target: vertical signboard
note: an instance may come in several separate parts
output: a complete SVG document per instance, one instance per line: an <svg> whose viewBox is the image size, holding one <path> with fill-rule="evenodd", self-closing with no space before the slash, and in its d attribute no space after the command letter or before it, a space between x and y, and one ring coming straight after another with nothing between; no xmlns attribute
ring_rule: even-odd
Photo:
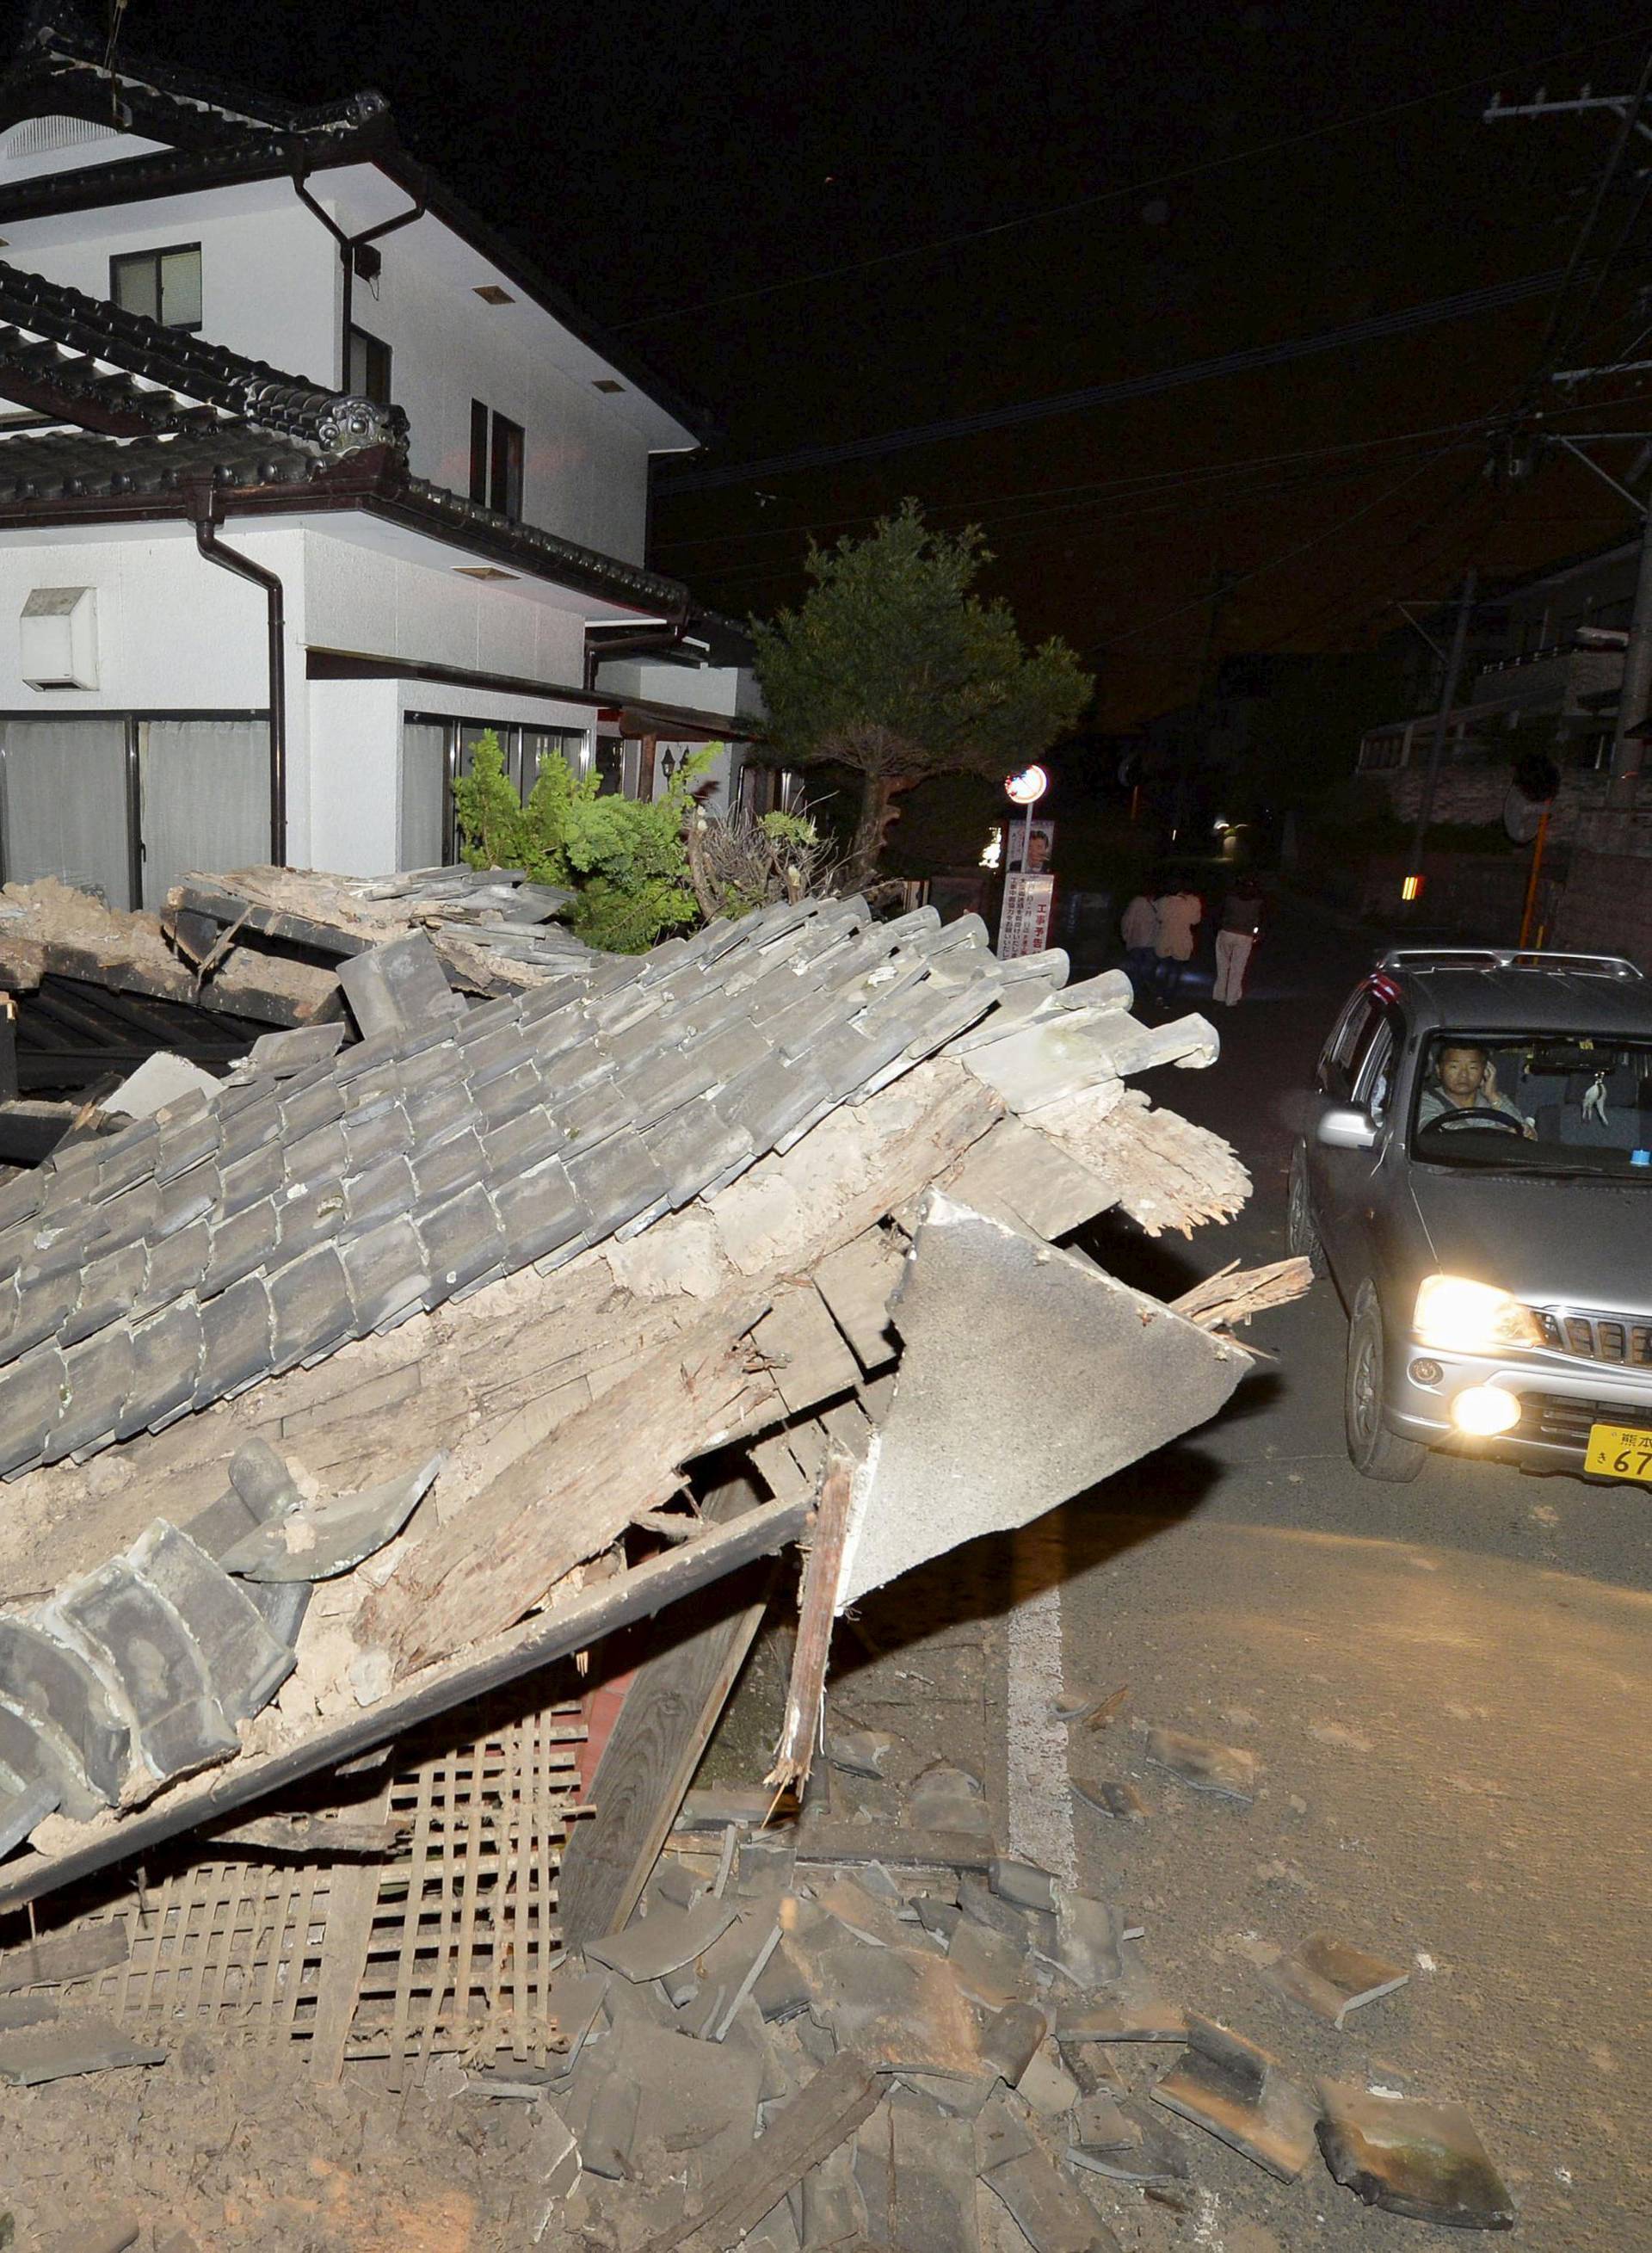
<svg viewBox="0 0 1652 2253"><path fill-rule="evenodd" d="M1003 960L1042 951L1049 942L1055 881L1053 875L1014 871L1006 877L997 954Z"/></svg>

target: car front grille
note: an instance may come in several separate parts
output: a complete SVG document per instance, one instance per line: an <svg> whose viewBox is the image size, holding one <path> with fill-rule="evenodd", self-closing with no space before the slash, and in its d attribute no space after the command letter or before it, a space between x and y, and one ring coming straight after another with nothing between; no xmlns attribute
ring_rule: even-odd
<svg viewBox="0 0 1652 2253"><path fill-rule="evenodd" d="M1522 1417L1511 1437L1581 1450L1586 1446L1592 1425L1600 1423L1645 1428L1652 1425L1652 1412L1645 1404L1577 1399L1565 1395L1528 1392L1522 1396Z"/></svg>
<svg viewBox="0 0 1652 2253"><path fill-rule="evenodd" d="M1605 1314L1577 1313L1568 1309L1535 1309L1546 1347L1576 1357L1639 1368L1652 1368L1652 1321Z"/></svg>

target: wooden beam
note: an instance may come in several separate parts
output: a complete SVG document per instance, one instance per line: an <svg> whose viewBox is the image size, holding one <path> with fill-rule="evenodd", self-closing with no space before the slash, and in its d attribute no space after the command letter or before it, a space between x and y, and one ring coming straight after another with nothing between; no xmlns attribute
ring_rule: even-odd
<svg viewBox="0 0 1652 2253"><path fill-rule="evenodd" d="M596 1816L572 1831L564 1848L557 1895L563 1942L569 1948L624 1929L657 1859L766 1611L771 1570L758 1565L721 1586L717 1612L691 1633L650 1656L637 1668L589 1791ZM758 1489L749 1476L716 1488L702 1503L702 1517L710 1527L756 1507Z"/></svg>

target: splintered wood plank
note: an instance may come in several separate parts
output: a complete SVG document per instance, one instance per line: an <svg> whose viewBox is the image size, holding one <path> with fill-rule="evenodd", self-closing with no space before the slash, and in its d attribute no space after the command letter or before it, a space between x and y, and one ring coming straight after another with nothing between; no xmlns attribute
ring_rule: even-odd
<svg viewBox="0 0 1652 2253"><path fill-rule="evenodd" d="M325 1939L322 1955L311 2039L310 2064L315 2074L324 2083L335 2084L340 2079L347 2045L366 1971L368 1947L378 1902L381 1872L373 1865L353 1862L333 1865L330 1874Z"/></svg>
<svg viewBox="0 0 1652 2253"><path fill-rule="evenodd" d="M717 1614L706 1625L647 1659L638 1668L603 1753L591 1789L596 1815L576 1828L563 1849L558 1893L561 1942L569 1948L623 1928L643 1890L764 1615L773 1568L758 1564L731 1578L719 1592ZM705 1498L701 1514L712 1523L726 1522L751 1508L756 1492L750 1478L729 1481Z"/></svg>
<svg viewBox="0 0 1652 2253"><path fill-rule="evenodd" d="M430 1854L430 1819L434 1780L430 1766L420 1769L414 1817L413 1853L408 1873L406 1908L401 1933L390 2033L390 2068L387 2082L393 2093L401 2093L405 2085L403 2078L421 1943L421 1930Z"/></svg>
<svg viewBox="0 0 1652 2253"><path fill-rule="evenodd" d="M779 1789L797 1790L808 1777L820 1728L826 1674L856 1464L854 1456L834 1439L826 1454L814 1530L806 1553L802 1581L798 1622L780 1742L765 1782Z"/></svg>

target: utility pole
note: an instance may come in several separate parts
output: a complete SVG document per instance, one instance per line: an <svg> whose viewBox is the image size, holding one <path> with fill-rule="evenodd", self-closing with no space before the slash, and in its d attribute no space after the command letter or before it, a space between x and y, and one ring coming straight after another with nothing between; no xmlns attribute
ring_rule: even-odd
<svg viewBox="0 0 1652 2253"><path fill-rule="evenodd" d="M1438 778L1446 731L1458 687L1477 581L1476 571L1472 566L1466 571L1446 665L1441 697L1435 718L1428 764L1418 804L1407 885L1407 897L1414 900L1421 896L1425 840L1432 820Z"/></svg>
<svg viewBox="0 0 1652 2253"><path fill-rule="evenodd" d="M1601 365L1555 371L1553 357L1587 326L1611 269L1629 243L1641 218L1646 191L1642 185L1608 254L1595 268L1587 296L1563 340L1571 283L1585 273L1586 255L1613 189L1636 178L1628 159L1637 140L1652 143L1652 49L1649 51L1634 87L1627 94L1597 95L1586 85L1574 99L1551 101L1544 88L1527 104L1508 105L1497 95L1485 113L1485 122L1592 113L1607 115L1617 122L1609 158L1600 178L1555 301L1534 378L1533 389L1547 380L1572 386L1596 378L1623 374L1642 365L1621 355ZM1627 485L1612 476L1572 436L1558 442L1616 490L1641 518L1642 542L1636 587L1625 652L1606 803L1610 811L1631 810L1636 804L1643 750L1639 732L1652 712L1652 503L1630 489L1648 465L1644 453L1639 457Z"/></svg>
<svg viewBox="0 0 1652 2253"><path fill-rule="evenodd" d="M1178 839L1185 817L1193 743L1202 726L1214 680L1213 665L1222 611L1234 589L1232 578L1212 562L1207 626L1200 661L1193 715L1181 740L1171 833L1173 841Z"/></svg>

